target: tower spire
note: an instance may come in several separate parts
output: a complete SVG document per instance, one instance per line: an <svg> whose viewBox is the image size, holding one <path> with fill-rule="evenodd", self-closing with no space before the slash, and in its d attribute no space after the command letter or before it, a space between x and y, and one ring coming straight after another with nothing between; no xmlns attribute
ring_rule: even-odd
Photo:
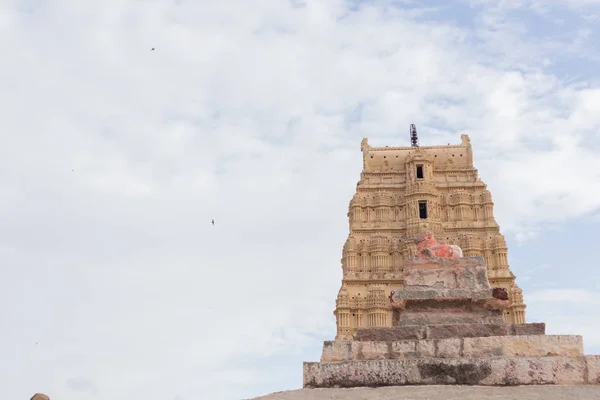
<svg viewBox="0 0 600 400"><path fill-rule="evenodd" d="M417 147L419 146L417 132L415 124L411 124L410 127L410 135L411 143L412 147Z"/></svg>

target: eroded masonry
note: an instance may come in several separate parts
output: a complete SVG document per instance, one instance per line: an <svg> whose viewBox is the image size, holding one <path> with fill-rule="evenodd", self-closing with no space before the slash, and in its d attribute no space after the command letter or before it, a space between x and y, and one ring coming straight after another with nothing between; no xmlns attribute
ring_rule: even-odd
<svg viewBox="0 0 600 400"><path fill-rule="evenodd" d="M415 236L422 231L431 231L437 238L461 247L465 257L484 257L491 286L506 289L511 305L503 311L506 323L525 324L525 306L522 293L508 264L506 242L494 217L492 196L473 165L473 153L469 137L462 134L460 145L424 146L396 147L371 147L365 138L362 142L363 170L349 208L350 234L344 246L342 259L343 279L336 303L337 339L351 338L359 327L389 327L393 325L395 311L390 307L388 296L391 290L401 288L404 282L403 277L404 260L416 254Z"/></svg>

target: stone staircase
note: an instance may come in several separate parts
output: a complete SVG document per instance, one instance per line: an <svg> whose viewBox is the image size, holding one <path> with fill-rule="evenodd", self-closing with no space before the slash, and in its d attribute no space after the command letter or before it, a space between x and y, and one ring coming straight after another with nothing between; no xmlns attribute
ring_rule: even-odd
<svg viewBox="0 0 600 400"><path fill-rule="evenodd" d="M488 281L486 267L482 258L440 259L408 259L405 265L405 285L403 291L393 292L391 297L392 305L400 310L398 325L390 328L361 328L353 341L325 341L320 362L304 362L304 387L344 387L449 384L500 386L543 384L600 384L600 356L584 356L582 336L572 335L546 335L544 323L511 325L502 322L502 310L509 305L508 300L493 297Z"/></svg>

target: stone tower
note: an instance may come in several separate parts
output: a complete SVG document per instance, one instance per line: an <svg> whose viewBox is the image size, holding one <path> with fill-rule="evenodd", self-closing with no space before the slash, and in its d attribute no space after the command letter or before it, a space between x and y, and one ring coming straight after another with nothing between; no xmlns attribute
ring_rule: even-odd
<svg viewBox="0 0 600 400"><path fill-rule="evenodd" d="M461 246L465 257L483 256L487 266L490 285L507 289L511 305L503 312L506 323L525 324L525 307L521 290L516 283L507 261L507 245L494 218L492 197L473 165L473 155L469 137L461 134L462 144L442 146L371 147L366 139L362 139L363 168L357 190L350 203L348 216L350 232L343 249L342 264L343 278L336 302L337 340L350 339L361 327L391 327L394 316L388 297L391 290L403 287L403 260L414 255L416 250L413 240L420 231L432 231L438 239Z"/></svg>

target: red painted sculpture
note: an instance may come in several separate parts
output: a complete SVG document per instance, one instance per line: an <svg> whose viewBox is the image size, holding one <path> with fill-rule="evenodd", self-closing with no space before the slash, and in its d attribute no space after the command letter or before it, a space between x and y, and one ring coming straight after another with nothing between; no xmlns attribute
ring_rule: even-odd
<svg viewBox="0 0 600 400"><path fill-rule="evenodd" d="M442 241L438 242L434 237L433 232L423 232L416 239L418 257L425 258L459 258L463 257L462 249L456 245L449 245Z"/></svg>

